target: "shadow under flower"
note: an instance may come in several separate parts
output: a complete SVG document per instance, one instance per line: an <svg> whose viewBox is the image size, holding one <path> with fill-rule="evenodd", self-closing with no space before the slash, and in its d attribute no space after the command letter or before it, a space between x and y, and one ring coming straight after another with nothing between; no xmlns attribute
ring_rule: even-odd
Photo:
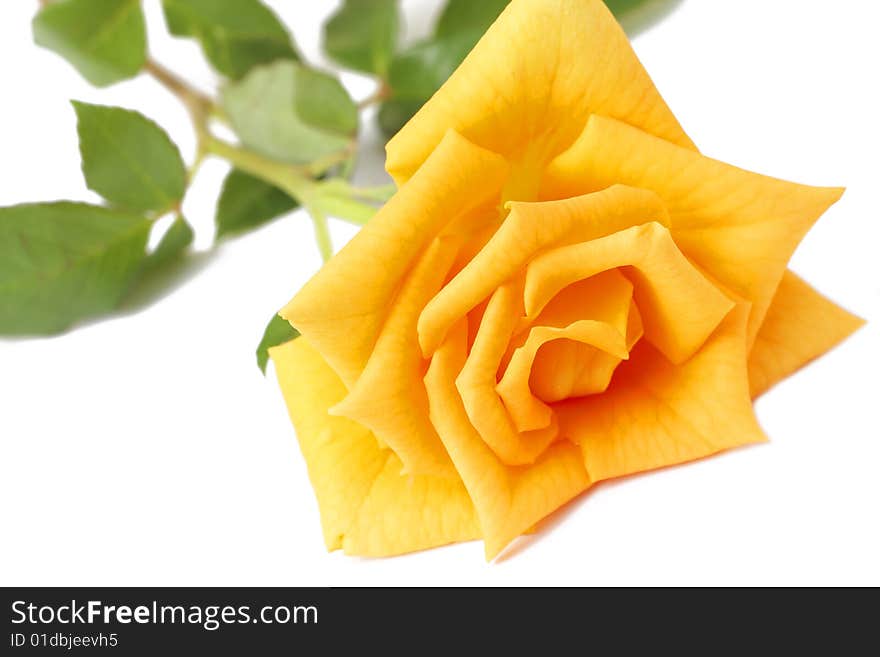
<svg viewBox="0 0 880 657"><path fill-rule="evenodd" d="M644 472L637 472L621 477L600 481L553 512L537 523L529 533L521 535L508 545L494 561L497 565L503 563L525 551L531 546L547 537L573 513L598 491L602 491L618 486L625 485L631 479L645 477L672 470L690 467L718 455L714 454L695 460L672 465ZM759 447L767 443L757 443L742 446L726 451L730 452Z"/></svg>

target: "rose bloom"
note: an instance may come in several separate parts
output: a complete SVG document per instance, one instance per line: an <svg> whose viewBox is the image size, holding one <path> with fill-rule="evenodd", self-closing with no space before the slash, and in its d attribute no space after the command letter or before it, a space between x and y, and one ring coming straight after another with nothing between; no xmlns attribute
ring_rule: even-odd
<svg viewBox="0 0 880 657"><path fill-rule="evenodd" d="M318 272L281 312L303 335L271 353L319 503L326 545L356 555L384 556L482 537L490 560L515 538L598 481L696 459L727 449L766 440L753 412L752 398L837 343L861 323L785 269L796 245L843 190L799 185L742 170L701 155L663 101L621 29L600 0L514 0L447 83L387 146L387 167L400 190L363 230Z"/></svg>

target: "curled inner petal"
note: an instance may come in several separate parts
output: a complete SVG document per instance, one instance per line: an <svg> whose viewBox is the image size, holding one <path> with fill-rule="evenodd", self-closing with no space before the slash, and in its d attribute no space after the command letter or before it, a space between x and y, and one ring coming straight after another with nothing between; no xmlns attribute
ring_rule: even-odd
<svg viewBox="0 0 880 657"><path fill-rule="evenodd" d="M543 254L530 263L527 270L525 289L525 307L528 315L534 315L542 309L558 291L574 282L613 268L622 267L635 286L634 296L643 320L645 337L675 364L683 362L696 352L732 308L734 304L694 267L677 248L668 230L659 224L652 222L591 241L555 249Z"/></svg>
<svg viewBox="0 0 880 657"><path fill-rule="evenodd" d="M501 378L496 388L517 428L521 431L535 430L550 425L553 414L547 403L604 390L617 364L628 357L629 346L641 335L629 336L629 324L640 327L638 320L631 320L629 314L637 312L632 301L633 285L616 270L611 270L571 285L556 296L537 318L522 318L521 337L514 339L508 347Z"/></svg>
<svg viewBox="0 0 880 657"><path fill-rule="evenodd" d="M552 423L553 411L542 401L556 401L554 393L564 386L564 379L556 380L563 363L569 363L568 357L578 358L584 355L576 348L552 354L544 352L536 381L540 391L530 388L530 377L537 372L531 370L539 351L547 347L568 345L602 353L614 359L611 369L621 360L628 358L625 336L609 324L593 320L580 320L565 328L537 327L531 330L525 344L516 350L503 377L497 386L497 390L518 429L524 431L542 428ZM561 356L563 360L556 361L556 356ZM575 361L577 368L582 364Z"/></svg>
<svg viewBox="0 0 880 657"><path fill-rule="evenodd" d="M510 203L510 212L504 222L482 250L427 304L418 321L419 343L427 359L441 342L450 327L506 281L518 273L536 255L549 248L592 240L649 221L667 222L665 209L656 195L645 190L615 185L599 192L559 201L536 203Z"/></svg>
<svg viewBox="0 0 880 657"><path fill-rule="evenodd" d="M627 356L623 358L616 354L594 345L569 339L557 339L543 344L534 356L529 377L529 387L535 396L547 403L605 392L618 365L629 358L629 353L642 336L643 330L637 306L633 302L630 307L625 345Z"/></svg>
<svg viewBox="0 0 880 657"><path fill-rule="evenodd" d="M471 423L455 383L467 358L467 330L463 320L454 327L431 361L425 380L430 406L431 418L474 504L483 534L487 559L493 558L515 537L526 531L542 518L590 486L591 481L578 448L567 441L559 441L550 446L528 467L506 465L487 445Z"/></svg>
<svg viewBox="0 0 880 657"><path fill-rule="evenodd" d="M512 282L500 287L491 298L484 314L473 345L462 369L455 382L470 422L484 441L503 463L510 465L523 465L532 463L556 437L558 428L553 418L537 430L520 432L513 422L496 390L496 376L509 341L522 311L522 283Z"/></svg>
<svg viewBox="0 0 880 657"><path fill-rule="evenodd" d="M543 344L535 355L529 378L529 387L537 397L545 402L550 403L573 397L578 397L604 392L610 383L613 374L618 364L625 359L590 344L570 339L557 339Z"/></svg>

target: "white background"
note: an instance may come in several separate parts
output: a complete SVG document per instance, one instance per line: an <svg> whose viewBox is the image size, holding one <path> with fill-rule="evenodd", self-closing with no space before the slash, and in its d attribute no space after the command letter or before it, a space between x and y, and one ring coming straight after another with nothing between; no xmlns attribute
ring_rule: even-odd
<svg viewBox="0 0 880 657"><path fill-rule="evenodd" d="M143 299L120 316L86 325L56 339L0 340L0 584L13 585L776 584L880 584L880 384L880 127L878 3L864 0L686 0L677 12L635 40L635 48L683 125L705 153L747 168L805 183L848 186L847 195L819 223L796 254L792 266L822 291L872 322L848 342L762 398L756 408L772 442L689 465L600 485L559 512L542 533L521 541L495 564L485 564L480 543L465 544L392 559L367 560L324 552L316 505L274 377L263 378L254 365L253 349L268 318L320 266L309 223L299 212L203 256L188 282L155 303ZM0 12L0 205L65 198L95 201L81 179L71 98L140 109L166 127L189 157L194 146L186 115L176 101L145 76L100 92L91 88L60 58L31 44L29 23L37 2L4 0ZM156 57L207 89L215 82L193 43L167 37L156 0L147 0L151 45ZM205 166L184 206L203 250L210 244L214 199L226 168L216 159ZM318 61L318 25L337 3L272 1L307 55ZM381 139L369 128L359 179L382 181ZM437 2L406 2L410 38L424 33ZM370 83L348 75L345 79L357 98L370 94ZM352 234L350 228L334 224L337 247Z"/></svg>

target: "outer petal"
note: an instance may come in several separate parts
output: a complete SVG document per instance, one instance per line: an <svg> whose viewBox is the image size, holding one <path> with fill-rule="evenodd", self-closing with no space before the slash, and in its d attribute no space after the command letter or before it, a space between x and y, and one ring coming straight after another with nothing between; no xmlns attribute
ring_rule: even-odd
<svg viewBox="0 0 880 657"><path fill-rule="evenodd" d="M700 351L684 365L674 366L644 340L635 348L630 359L619 366L612 384L604 394L564 402L554 406L559 418L561 435L577 442L581 447L586 468L593 482L702 458L725 449L766 440L755 418L748 389L745 330L748 310L744 303L730 313Z"/></svg>
<svg viewBox="0 0 880 657"><path fill-rule="evenodd" d="M539 203L510 203L510 212L503 224L486 245L427 305L418 322L419 341L426 358L440 344L449 328L501 285L520 271L536 254L545 249L595 239L629 227L651 221L667 223L666 212L659 198L650 191L620 186L613 186L600 192L558 201Z"/></svg>
<svg viewBox="0 0 880 657"><path fill-rule="evenodd" d="M372 434L362 426L347 419L330 416L326 411L346 394L345 386L316 350L303 337L269 351L294 425L318 501L327 549L343 548L347 553L368 556L384 556L414 551L448 543L478 538L480 534L470 497L459 479L400 475L402 463L390 450L380 448Z"/></svg>
<svg viewBox="0 0 880 657"><path fill-rule="evenodd" d="M621 183L653 190L663 199L669 211L672 234L682 251L721 282L753 304L748 326L750 344L756 334L794 249L812 225L842 194L843 189L810 187L755 174L700 155L612 119L593 115L575 144L553 162L548 171L543 192L548 198L583 193Z"/></svg>
<svg viewBox="0 0 880 657"><path fill-rule="evenodd" d="M424 306L441 286L458 250L452 238L436 238L418 261L399 292L364 371L343 401L331 410L332 414L345 416L367 427L400 458L407 473L456 476L447 453L429 419L427 398L422 381L428 364L423 361L417 340L416 322Z"/></svg>
<svg viewBox="0 0 880 657"><path fill-rule="evenodd" d="M325 358L348 386L354 382L368 360L385 320L392 300L402 280L421 252L447 224L498 196L508 167L501 157L477 147L453 132L449 132L416 176L397 193L357 235L312 278L281 312Z"/></svg>
<svg viewBox="0 0 880 657"><path fill-rule="evenodd" d="M577 137L591 112L612 116L682 146L692 147L690 142L635 55L622 30L601 0L513 0L454 74L387 146L387 169L399 184L407 180L421 165L450 126L475 143L506 156L510 160L540 165L559 153Z"/></svg>
<svg viewBox="0 0 880 657"><path fill-rule="evenodd" d="M849 313L821 295L791 271L786 271L754 343L748 362L750 387L753 397L757 397L776 383L832 348L864 324L863 320Z"/></svg>
<svg viewBox="0 0 880 657"><path fill-rule="evenodd" d="M425 379L430 403L431 417L474 503L484 536L487 559L492 559L515 537L527 531L544 517L587 488L590 484L581 455L576 447L565 441L552 445L529 467L504 466L471 425L454 382L465 362L467 342L466 324L463 320L453 330L433 358Z"/></svg>

